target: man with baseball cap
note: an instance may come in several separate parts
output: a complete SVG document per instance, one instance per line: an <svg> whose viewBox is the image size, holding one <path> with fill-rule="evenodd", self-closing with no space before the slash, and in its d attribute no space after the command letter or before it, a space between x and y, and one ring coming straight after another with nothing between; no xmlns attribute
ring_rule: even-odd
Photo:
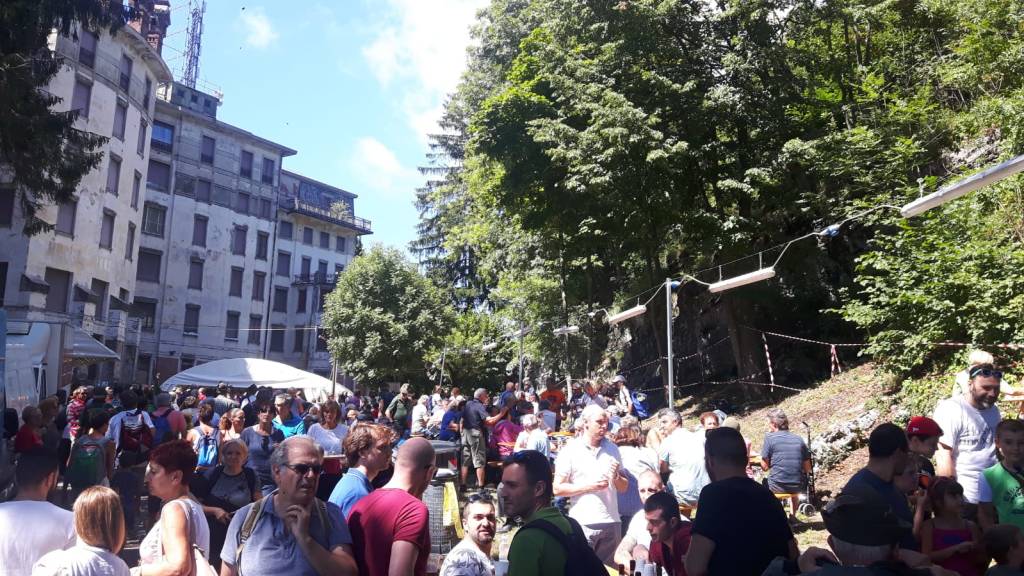
<svg viewBox="0 0 1024 576"><path fill-rule="evenodd" d="M943 435L943 431L935 421L925 416L914 416L909 422L906 429L909 452L918 457L921 472L927 475L929 479L935 477L935 469L931 460L937 450L939 438Z"/></svg>
<svg viewBox="0 0 1024 576"><path fill-rule="evenodd" d="M620 410L622 415L631 415L633 407L632 399L630 390L626 385L626 380L621 374L615 376L612 380L612 384L617 387L617 394L615 404Z"/></svg>

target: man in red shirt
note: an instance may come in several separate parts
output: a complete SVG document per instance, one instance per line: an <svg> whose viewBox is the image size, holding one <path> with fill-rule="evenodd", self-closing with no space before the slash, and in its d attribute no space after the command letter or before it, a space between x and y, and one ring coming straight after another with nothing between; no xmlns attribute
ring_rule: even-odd
<svg viewBox="0 0 1024 576"><path fill-rule="evenodd" d="M424 576L430 551L429 516L427 507L420 499L435 472L435 452L429 441L422 438L411 438L399 448L393 476L388 484L364 497L352 508L348 520L356 559L360 574L366 576Z"/></svg>
<svg viewBox="0 0 1024 576"><path fill-rule="evenodd" d="M547 400L550 406L550 410L559 416L558 421L561 422L561 412L566 402L566 397L565 393L558 389L555 379L549 375L546 380L546 390L541 393L538 398L540 400Z"/></svg>
<svg viewBox="0 0 1024 576"><path fill-rule="evenodd" d="M33 448L42 446L41 428L42 424L42 412L35 406L28 406L23 409L22 414L23 425L18 431L15 437L14 450L19 453L27 452Z"/></svg>
<svg viewBox="0 0 1024 576"><path fill-rule="evenodd" d="M686 576L684 561L690 544L691 524L681 520L677 502L674 495L664 492L660 492L651 495L644 504L644 510L648 525L648 530L652 538L648 562L662 565L669 576Z"/></svg>

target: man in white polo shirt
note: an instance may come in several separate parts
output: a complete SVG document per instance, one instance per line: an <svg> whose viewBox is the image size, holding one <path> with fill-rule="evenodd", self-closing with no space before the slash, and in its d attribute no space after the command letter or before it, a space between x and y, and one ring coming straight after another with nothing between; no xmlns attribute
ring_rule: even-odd
<svg viewBox="0 0 1024 576"><path fill-rule="evenodd" d="M607 564L611 563L621 536L621 520L619 516L616 492L627 490L628 480L621 472L621 457L617 446L606 438L609 417L604 408L592 403L584 409L581 416L583 431L581 436L569 442L561 451L556 459L553 486L554 496L570 497L572 502L568 515L576 520L582 527L589 544L600 559Z"/></svg>

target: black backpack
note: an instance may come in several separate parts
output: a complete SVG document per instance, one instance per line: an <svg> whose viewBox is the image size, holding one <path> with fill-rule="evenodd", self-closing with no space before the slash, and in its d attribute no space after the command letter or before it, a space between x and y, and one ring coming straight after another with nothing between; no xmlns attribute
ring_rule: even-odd
<svg viewBox="0 0 1024 576"><path fill-rule="evenodd" d="M537 519L526 524L519 530L536 529L541 530L550 536L562 546L566 553L566 561L564 573L567 576L590 576L602 574L607 574L607 568L589 545L580 525L575 519L565 516L572 529L572 534L568 535L555 525L545 520Z"/></svg>

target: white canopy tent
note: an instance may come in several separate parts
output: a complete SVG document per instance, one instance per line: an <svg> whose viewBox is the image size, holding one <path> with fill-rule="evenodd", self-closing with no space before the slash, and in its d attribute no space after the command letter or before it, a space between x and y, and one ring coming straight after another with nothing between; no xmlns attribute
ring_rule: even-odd
<svg viewBox="0 0 1024 576"><path fill-rule="evenodd" d="M333 389L338 395L351 394L351 390L340 384L334 384L327 378L277 362L253 358L237 358L214 361L202 364L176 374L164 382L161 386L162 391L169 391L177 386L196 387L214 387L223 382L233 388L247 388L252 385L281 389L294 387L305 390L307 400L327 396Z"/></svg>

